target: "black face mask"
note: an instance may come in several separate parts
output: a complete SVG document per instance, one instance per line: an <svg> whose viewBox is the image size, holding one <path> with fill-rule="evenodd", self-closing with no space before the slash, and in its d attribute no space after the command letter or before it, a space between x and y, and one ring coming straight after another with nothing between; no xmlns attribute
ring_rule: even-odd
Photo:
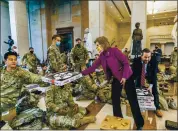
<svg viewBox="0 0 178 131"><path fill-rule="evenodd" d="M81 45L82 44L77 44L77 48L78 46L80 49Z"/></svg>
<svg viewBox="0 0 178 131"><path fill-rule="evenodd" d="M176 52L177 52L177 50L173 50Z"/></svg>
<svg viewBox="0 0 178 131"><path fill-rule="evenodd" d="M31 51L29 52L33 54L34 51Z"/></svg>
<svg viewBox="0 0 178 131"><path fill-rule="evenodd" d="M169 70L169 68L165 68L165 70Z"/></svg>

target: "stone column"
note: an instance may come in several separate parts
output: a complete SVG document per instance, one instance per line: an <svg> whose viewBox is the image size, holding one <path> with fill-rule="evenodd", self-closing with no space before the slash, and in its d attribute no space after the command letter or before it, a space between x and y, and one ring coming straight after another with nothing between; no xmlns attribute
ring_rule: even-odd
<svg viewBox="0 0 178 131"><path fill-rule="evenodd" d="M161 43L161 46L162 54L164 54L165 47L165 43Z"/></svg>
<svg viewBox="0 0 178 131"><path fill-rule="evenodd" d="M10 17L11 33L12 39L13 39L15 44L13 45L16 45L18 49L18 51L21 57L22 56L27 52L28 52L29 48L29 44L28 29L28 20L26 8L26 1L9 1L9 11Z"/></svg>
<svg viewBox="0 0 178 131"><path fill-rule="evenodd" d="M93 46L94 54L96 54L97 53L95 43L94 45L94 40L98 37L104 35L104 30L105 14L105 1L89 1L89 5L88 3L89 7L89 28L92 35L93 42Z"/></svg>
<svg viewBox="0 0 178 131"><path fill-rule="evenodd" d="M133 32L133 31L135 28L136 21L137 22L141 23L140 24L140 29L142 29L143 36L143 40L141 41L142 43L142 48L145 48L146 46L146 37L147 21L147 1L133 1L132 4L133 2L132 7L131 22L131 36ZM133 42L131 39L131 49L132 51Z"/></svg>

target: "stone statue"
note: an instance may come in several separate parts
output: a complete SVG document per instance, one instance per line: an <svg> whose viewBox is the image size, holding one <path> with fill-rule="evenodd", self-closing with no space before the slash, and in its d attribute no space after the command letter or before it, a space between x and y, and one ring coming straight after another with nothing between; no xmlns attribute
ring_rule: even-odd
<svg viewBox="0 0 178 131"><path fill-rule="evenodd" d="M90 55L89 53L90 58L92 58L93 52L93 45L91 33L89 32L89 28L87 28L85 29L84 40L84 47L89 51L87 52L91 52L91 57Z"/></svg>
<svg viewBox="0 0 178 131"><path fill-rule="evenodd" d="M134 29L132 36L133 43L132 54L133 55L135 55L135 57L139 57L137 56L141 54L142 46L141 41L143 38L142 31L140 28L139 30L140 24L138 21L135 25L136 29Z"/></svg>

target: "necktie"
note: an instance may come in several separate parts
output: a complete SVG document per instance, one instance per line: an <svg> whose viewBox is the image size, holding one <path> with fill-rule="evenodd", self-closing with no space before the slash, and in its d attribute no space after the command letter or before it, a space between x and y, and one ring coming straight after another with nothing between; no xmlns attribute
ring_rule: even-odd
<svg viewBox="0 0 178 131"><path fill-rule="evenodd" d="M144 86L145 84L145 64L143 62L142 67L141 80L141 86Z"/></svg>

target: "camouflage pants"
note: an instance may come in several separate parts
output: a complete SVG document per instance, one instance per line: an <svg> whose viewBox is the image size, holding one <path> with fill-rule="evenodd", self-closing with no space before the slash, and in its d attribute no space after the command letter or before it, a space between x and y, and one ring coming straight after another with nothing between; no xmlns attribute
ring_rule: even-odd
<svg viewBox="0 0 178 131"><path fill-rule="evenodd" d="M39 73L37 71L37 67L32 67L34 68L28 68L30 72L34 73L35 74Z"/></svg>
<svg viewBox="0 0 178 131"><path fill-rule="evenodd" d="M93 100L95 97L95 93L88 90L88 91L81 92L83 93L76 98L77 101L84 100Z"/></svg>
<svg viewBox="0 0 178 131"><path fill-rule="evenodd" d="M107 88L103 88L99 90L98 89L97 95L100 101L104 103L107 103L112 104L111 95L111 89L106 87Z"/></svg>
<svg viewBox="0 0 178 131"><path fill-rule="evenodd" d="M74 71L76 72L80 72L86 68L86 64L82 63L83 64L79 63L76 63L74 67Z"/></svg>
<svg viewBox="0 0 178 131"><path fill-rule="evenodd" d="M49 123L52 129L65 129L78 128L80 125L80 119L81 119L85 116L87 112L85 108L79 107L79 109L78 113L77 113L73 116L65 115L67 116L60 116L56 114L51 115L49 118Z"/></svg>

